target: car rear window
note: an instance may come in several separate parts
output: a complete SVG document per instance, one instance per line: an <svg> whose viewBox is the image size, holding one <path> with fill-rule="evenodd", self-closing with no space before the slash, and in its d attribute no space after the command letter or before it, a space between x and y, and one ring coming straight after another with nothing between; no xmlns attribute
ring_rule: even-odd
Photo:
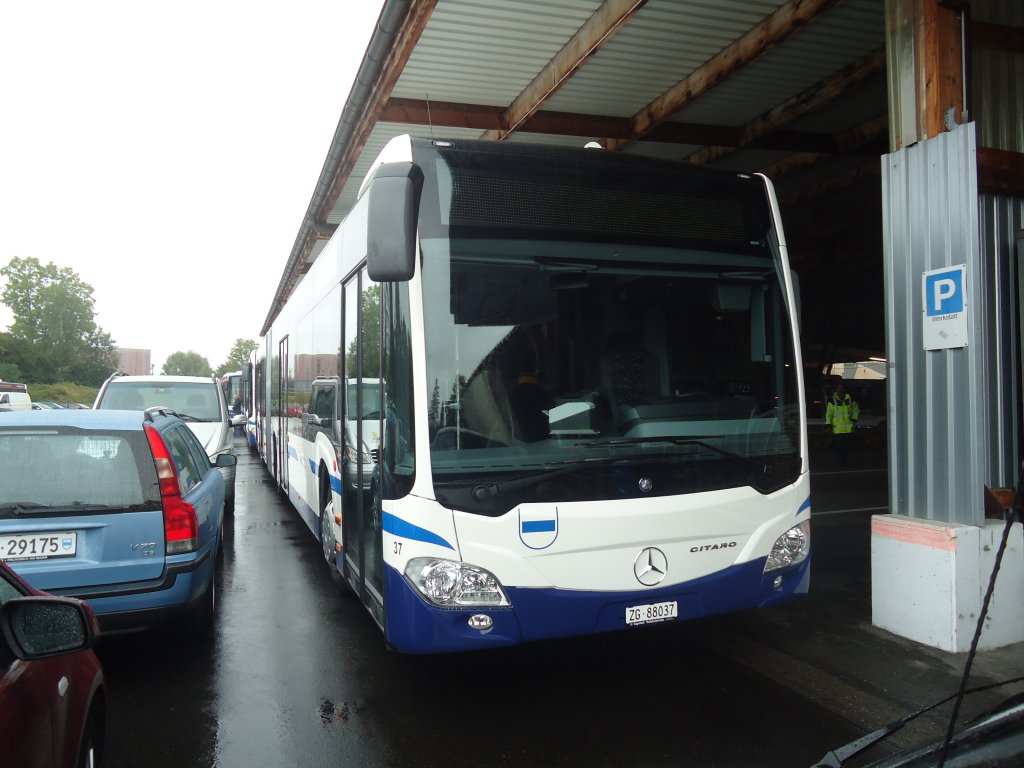
<svg viewBox="0 0 1024 768"><path fill-rule="evenodd" d="M63 428L0 429L0 519L20 516L73 513L138 511L160 508L160 497L153 460L143 431L104 431Z"/></svg>
<svg viewBox="0 0 1024 768"><path fill-rule="evenodd" d="M162 407L170 409L186 417L204 421L218 421L222 419L216 385L212 381L208 383L172 382L122 382L114 381L109 383L97 407L103 409L142 410L155 407Z"/></svg>

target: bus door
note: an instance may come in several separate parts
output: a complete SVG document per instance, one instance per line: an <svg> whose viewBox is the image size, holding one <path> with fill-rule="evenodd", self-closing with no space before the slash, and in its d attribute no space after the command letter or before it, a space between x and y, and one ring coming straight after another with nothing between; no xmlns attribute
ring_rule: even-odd
<svg viewBox="0 0 1024 768"><path fill-rule="evenodd" d="M288 374L288 355L289 337L285 336L280 342L278 348L278 379L280 383L278 390L278 401L275 405L277 414L275 460L278 470L278 481L281 488L287 492L289 487L288 480L288 425L290 384Z"/></svg>
<svg viewBox="0 0 1024 768"><path fill-rule="evenodd" d="M383 560L382 533L379 517L374 514L373 494L379 479L374 458L377 454L381 419L380 394L380 286L370 282L364 268L344 285L343 331L344 358L342 410L344 452L343 493L343 545L346 561L346 571L351 574L353 586L378 622L383 625Z"/></svg>
<svg viewBox="0 0 1024 768"><path fill-rule="evenodd" d="M268 435L267 437L268 425L267 416L268 412L267 393L266 357L262 356L257 359L255 371L255 383L256 440L258 452L265 462L269 464Z"/></svg>

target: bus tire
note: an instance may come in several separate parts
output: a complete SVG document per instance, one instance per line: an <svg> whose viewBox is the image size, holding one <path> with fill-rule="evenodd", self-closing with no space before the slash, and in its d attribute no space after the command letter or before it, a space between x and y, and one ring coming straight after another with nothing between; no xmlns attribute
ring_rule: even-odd
<svg viewBox="0 0 1024 768"><path fill-rule="evenodd" d="M349 591L348 585L337 567L335 539L333 526L334 506L330 491L322 495L320 506L320 539L322 553L333 585L339 593L344 594Z"/></svg>

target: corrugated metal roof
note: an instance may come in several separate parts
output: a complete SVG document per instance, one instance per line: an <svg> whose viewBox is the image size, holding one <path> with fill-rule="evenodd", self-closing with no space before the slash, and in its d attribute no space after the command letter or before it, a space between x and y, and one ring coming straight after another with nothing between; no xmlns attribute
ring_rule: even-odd
<svg viewBox="0 0 1024 768"><path fill-rule="evenodd" d="M762 114L872 51L884 46L884 0L847 0L828 14L810 24L780 46L766 53L734 76L677 113L673 120L741 125ZM879 106L885 109L884 97Z"/></svg>
<svg viewBox="0 0 1024 768"><path fill-rule="evenodd" d="M631 116L785 3L772 0L651 0L610 42L593 56L582 70L547 103L546 108L558 111L619 116Z"/></svg>
<svg viewBox="0 0 1024 768"><path fill-rule="evenodd" d="M870 79L846 84L832 101L814 100L815 112L783 108L885 45L885 0L539 0L386 0L364 64L367 76L354 86L275 302L284 300L302 260L311 261L322 248L323 222L339 223L353 203L362 178L385 143L398 134L472 139L500 126L515 126L508 141L575 144L598 138L622 143L621 151L674 159L700 155L700 160L747 171L770 166L788 178L782 186L858 171L885 140L886 74L869 67ZM1020 52L975 53L976 111L987 113L981 143L1021 151L1024 146L1024 104L1018 84L1024 79ZM970 13L993 23L1024 27L1024 5L993 0L973 0ZM672 99L694 73L700 73L696 97ZM757 132L749 128L753 120L783 111L784 118ZM768 44L743 46L737 42L759 27ZM425 104L438 106L458 127L445 126ZM389 116L402 122L380 122L380 116L394 104ZM545 80L553 71L559 79L553 88ZM721 143L732 150L708 152ZM661 109L664 94L669 94L667 109Z"/></svg>
<svg viewBox="0 0 1024 768"><path fill-rule="evenodd" d="M501 0L442 0L438 5L394 89L392 96L498 106L507 106L600 5L599 0L522 0L512 3Z"/></svg>

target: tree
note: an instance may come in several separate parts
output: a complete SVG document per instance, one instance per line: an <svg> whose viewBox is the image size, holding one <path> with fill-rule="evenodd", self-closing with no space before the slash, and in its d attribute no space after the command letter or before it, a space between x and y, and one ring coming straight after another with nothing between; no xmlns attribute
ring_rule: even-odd
<svg viewBox="0 0 1024 768"><path fill-rule="evenodd" d="M380 320L381 292L379 283L366 287L360 297L360 319L359 338L352 341L349 345L347 356L347 374L351 377L356 369L357 354L360 350L358 345L361 341L362 363L361 375L366 378L379 378L380 358Z"/></svg>
<svg viewBox="0 0 1024 768"><path fill-rule="evenodd" d="M20 382L22 379L22 375L18 366L12 363L0 362L0 380L9 381L16 381Z"/></svg>
<svg viewBox="0 0 1024 768"><path fill-rule="evenodd" d="M97 386L117 367L118 355L112 338L95 324L93 289L71 269L58 267L51 262L44 265L37 259L13 257L0 273L7 281L0 298L12 311L14 320L4 341L6 363L16 365L27 383L71 382Z"/></svg>
<svg viewBox="0 0 1024 768"><path fill-rule="evenodd" d="M225 362L217 369L216 374L218 377L230 371L240 370L248 363L249 359L250 353L257 349L258 345L256 341L249 339L237 338L234 343Z"/></svg>
<svg viewBox="0 0 1024 768"><path fill-rule="evenodd" d="M183 352L177 351L168 356L162 368L162 374L167 375L202 376L212 376L212 369L207 359L196 352L192 351Z"/></svg>

